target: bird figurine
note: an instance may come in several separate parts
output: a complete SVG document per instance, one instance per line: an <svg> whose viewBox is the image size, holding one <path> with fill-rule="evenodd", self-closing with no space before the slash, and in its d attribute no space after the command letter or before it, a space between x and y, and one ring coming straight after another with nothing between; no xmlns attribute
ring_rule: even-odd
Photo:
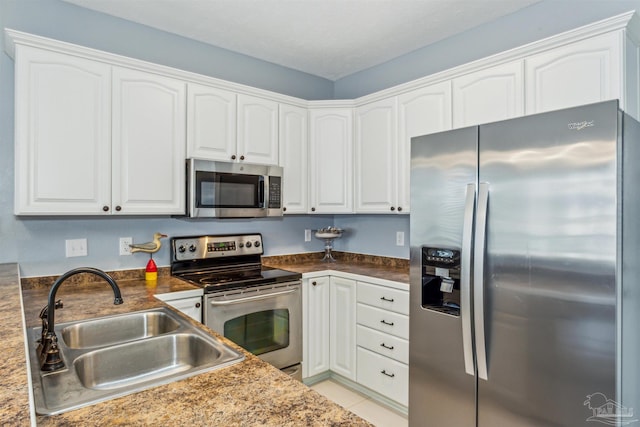
<svg viewBox="0 0 640 427"><path fill-rule="evenodd" d="M129 245L131 249L131 253L139 252L143 252L152 254L158 251L161 247L161 243L160 239L168 236L158 232L156 232L152 242L143 243L139 244L131 244Z"/></svg>

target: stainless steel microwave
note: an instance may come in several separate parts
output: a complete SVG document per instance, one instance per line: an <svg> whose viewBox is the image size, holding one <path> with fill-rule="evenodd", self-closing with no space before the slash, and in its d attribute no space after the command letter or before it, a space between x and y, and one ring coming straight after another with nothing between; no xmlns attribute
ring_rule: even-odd
<svg viewBox="0 0 640 427"><path fill-rule="evenodd" d="M278 166L261 165L225 162L195 159L187 159L187 216L194 218L205 218L209 217L226 218L244 218L278 216L283 216L282 201L282 168Z"/></svg>

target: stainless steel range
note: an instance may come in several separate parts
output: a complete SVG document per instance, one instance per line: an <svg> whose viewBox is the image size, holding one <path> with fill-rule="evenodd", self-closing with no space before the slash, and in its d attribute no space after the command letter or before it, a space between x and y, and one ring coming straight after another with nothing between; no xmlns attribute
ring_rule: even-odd
<svg viewBox="0 0 640 427"><path fill-rule="evenodd" d="M244 234L240 235L218 235L175 237L171 239L171 249L172 255L171 274L203 288L204 292L203 322L212 329L295 378L301 380L302 342L302 313L301 274L262 266L263 243L261 234Z"/></svg>

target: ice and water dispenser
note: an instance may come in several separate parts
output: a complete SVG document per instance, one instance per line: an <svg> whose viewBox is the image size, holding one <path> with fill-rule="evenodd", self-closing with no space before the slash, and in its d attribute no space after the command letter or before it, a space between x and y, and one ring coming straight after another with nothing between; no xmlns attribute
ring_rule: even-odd
<svg viewBox="0 0 640 427"><path fill-rule="evenodd" d="M422 247L422 306L426 309L433 310L456 316L460 316L460 251L448 248L426 247Z"/></svg>

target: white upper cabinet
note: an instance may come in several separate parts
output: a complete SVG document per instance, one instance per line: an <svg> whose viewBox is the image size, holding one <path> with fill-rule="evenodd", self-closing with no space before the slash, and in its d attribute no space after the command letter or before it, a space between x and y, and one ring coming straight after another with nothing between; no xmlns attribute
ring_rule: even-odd
<svg viewBox="0 0 640 427"><path fill-rule="evenodd" d="M478 71L453 79L453 126L457 128L485 123L507 119L524 115L524 99L523 60L517 60Z"/></svg>
<svg viewBox="0 0 640 427"><path fill-rule="evenodd" d="M186 86L184 82L171 78L119 67L113 67L113 208L117 213L128 214L184 214L185 194L185 159Z"/></svg>
<svg viewBox="0 0 640 427"><path fill-rule="evenodd" d="M397 211L407 214L410 210L410 174L411 138L427 134L448 130L452 128L451 93L451 84L448 80L441 83L435 84L408 92L398 96L398 133L397 156Z"/></svg>
<svg viewBox="0 0 640 427"><path fill-rule="evenodd" d="M187 123L187 157L225 161L230 161L236 153L236 93L194 83L188 83Z"/></svg>
<svg viewBox="0 0 640 427"><path fill-rule="evenodd" d="M283 168L283 210L285 214L303 214L308 212L308 125L307 109L284 104L280 104L279 149L280 164Z"/></svg>
<svg viewBox="0 0 640 427"><path fill-rule="evenodd" d="M353 113L351 108L310 108L309 112L310 122L310 211L316 213L353 213Z"/></svg>
<svg viewBox="0 0 640 427"><path fill-rule="evenodd" d="M526 59L526 114L537 113L613 99L624 101L623 85L624 81L623 66L623 39L621 31L602 35L553 49L533 56Z"/></svg>
<svg viewBox="0 0 640 427"><path fill-rule="evenodd" d="M18 46L16 50L15 91L16 120L15 125L15 214L33 215L42 214L102 214L102 207L111 205L111 128L110 123L111 69L108 65L72 56L55 53L26 46Z"/></svg>
<svg viewBox="0 0 640 427"><path fill-rule="evenodd" d="M389 213L396 212L398 206L397 199L397 105L396 97L361 106L355 109L355 137L354 146L355 168L355 212L360 213Z"/></svg>
<svg viewBox="0 0 640 427"><path fill-rule="evenodd" d="M252 163L278 165L278 103L273 101L199 84L188 83L187 129L187 157L220 161Z"/></svg>
<svg viewBox="0 0 640 427"><path fill-rule="evenodd" d="M239 94L237 100L238 109L237 132L237 160L245 162L274 165L278 165L278 103L273 101L251 96Z"/></svg>

